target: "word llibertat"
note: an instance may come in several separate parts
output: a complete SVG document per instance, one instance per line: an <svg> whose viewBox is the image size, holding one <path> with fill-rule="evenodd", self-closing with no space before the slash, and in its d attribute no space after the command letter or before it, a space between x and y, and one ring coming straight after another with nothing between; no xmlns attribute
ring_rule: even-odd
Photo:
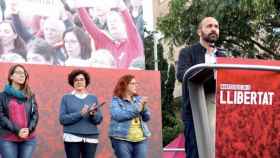
<svg viewBox="0 0 280 158"><path fill-rule="evenodd" d="M250 91L234 91L230 90L226 91L221 90L220 93L220 101L219 99L220 104L228 104L247 105L271 105L273 104L273 100L274 92Z"/></svg>

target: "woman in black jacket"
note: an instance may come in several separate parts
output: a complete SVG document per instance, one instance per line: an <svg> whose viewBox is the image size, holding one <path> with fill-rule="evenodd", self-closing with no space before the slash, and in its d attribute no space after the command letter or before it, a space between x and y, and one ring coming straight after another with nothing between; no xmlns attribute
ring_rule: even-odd
<svg viewBox="0 0 280 158"><path fill-rule="evenodd" d="M3 92L0 93L0 155L4 158L31 158L36 145L36 141L34 132L37 125L38 119L38 110L34 95L31 90L28 84L28 80L29 76L25 68L21 65L18 64L11 67L9 71L8 78L8 83L5 87Z"/></svg>

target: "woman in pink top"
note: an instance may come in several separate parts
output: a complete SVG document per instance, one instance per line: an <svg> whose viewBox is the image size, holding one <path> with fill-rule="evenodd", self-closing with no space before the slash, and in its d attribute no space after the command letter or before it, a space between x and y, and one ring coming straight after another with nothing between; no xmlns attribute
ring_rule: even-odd
<svg viewBox="0 0 280 158"><path fill-rule="evenodd" d="M39 116L38 114L38 110L34 95L31 90L28 84L28 80L29 76L25 68L21 65L18 64L11 67L9 71L8 78L8 83L5 87L3 92L0 93L0 155L4 158L31 158L36 146L36 139L34 134L38 121Z"/></svg>
<svg viewBox="0 0 280 158"><path fill-rule="evenodd" d="M143 41L142 41L140 36L134 23L129 13L129 11L126 7L123 1L121 0L119 5L115 8L119 11L112 11L112 10L107 13L107 25L110 37L103 32L97 27L95 23L93 23L86 8L80 7L78 10L82 23L93 39L95 43L96 49L106 49L110 51L114 57L117 62L117 68L128 68L132 60L138 57L144 57Z"/></svg>

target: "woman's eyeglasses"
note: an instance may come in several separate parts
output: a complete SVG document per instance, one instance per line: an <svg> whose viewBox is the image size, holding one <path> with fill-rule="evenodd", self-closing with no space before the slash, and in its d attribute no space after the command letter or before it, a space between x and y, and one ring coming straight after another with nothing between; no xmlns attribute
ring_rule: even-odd
<svg viewBox="0 0 280 158"><path fill-rule="evenodd" d="M75 81L73 82L77 82L82 81L80 82L85 81L85 78L77 78L73 80Z"/></svg>
<svg viewBox="0 0 280 158"><path fill-rule="evenodd" d="M14 71L14 74L21 75L22 75L26 76L25 72L21 71Z"/></svg>
<svg viewBox="0 0 280 158"><path fill-rule="evenodd" d="M139 83L135 82L131 82L128 84L137 86Z"/></svg>

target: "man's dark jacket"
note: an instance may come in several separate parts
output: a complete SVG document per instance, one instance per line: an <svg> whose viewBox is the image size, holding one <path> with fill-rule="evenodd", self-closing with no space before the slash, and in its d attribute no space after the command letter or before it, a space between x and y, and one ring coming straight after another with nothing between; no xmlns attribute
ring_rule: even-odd
<svg viewBox="0 0 280 158"><path fill-rule="evenodd" d="M183 83L182 88L183 105L182 108L182 117L183 121L188 121L192 120L192 114L188 89L187 84L187 79L184 83L183 80L184 74L189 68L193 66L201 63L205 63L205 55L207 51L200 43L195 44L189 48L183 48L180 52L177 65L177 71L176 75L178 80ZM205 93L214 93L216 84L214 78L214 75L212 75L213 77L212 77L204 83L204 87ZM220 49L217 49L216 53L215 51L215 56L219 57L223 57L225 56ZM186 76L185 80L186 79L191 76Z"/></svg>

